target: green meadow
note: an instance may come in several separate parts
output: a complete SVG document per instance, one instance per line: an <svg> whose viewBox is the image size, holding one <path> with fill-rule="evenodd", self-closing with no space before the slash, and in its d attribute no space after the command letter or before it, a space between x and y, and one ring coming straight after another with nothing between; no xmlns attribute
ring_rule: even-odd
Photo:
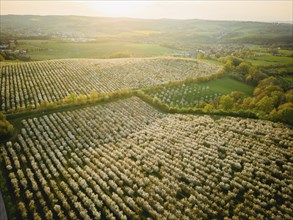
<svg viewBox="0 0 293 220"><path fill-rule="evenodd" d="M262 56L257 56L253 59L251 59L247 60L253 64L253 65L260 66L280 65L283 64L292 64L293 62L293 57L278 56L268 55L260 55Z"/></svg>
<svg viewBox="0 0 293 220"><path fill-rule="evenodd" d="M176 52L176 50L154 44L131 43L121 42L75 42L56 40L20 40L19 43L19 48L25 49L29 49L29 56L34 60L62 59L65 58L107 58L112 55L116 53L122 53L127 54L131 57L143 57L171 55L172 53Z"/></svg>
<svg viewBox="0 0 293 220"><path fill-rule="evenodd" d="M218 93L227 94L233 91L237 91L242 92L246 95L249 96L253 94L254 87L243 82L233 79L229 77L225 77L221 78L205 82L199 84L209 86L211 90Z"/></svg>

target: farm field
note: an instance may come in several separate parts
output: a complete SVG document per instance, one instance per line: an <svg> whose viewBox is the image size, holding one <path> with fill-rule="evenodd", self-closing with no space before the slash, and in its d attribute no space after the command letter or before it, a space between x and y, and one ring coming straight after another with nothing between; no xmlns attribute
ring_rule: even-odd
<svg viewBox="0 0 293 220"><path fill-rule="evenodd" d="M88 96L93 91L104 94L125 89L133 89L142 88L167 83L171 81L181 81L188 78L192 78L205 77L214 74L222 68L220 66L203 62L186 59L174 58L127 58L123 59L66 59L60 60L32 62L3 65L0 70L1 76L0 82L1 90L0 102L1 110L9 112L21 109L34 108L45 102L50 103L60 101L71 94Z"/></svg>
<svg viewBox="0 0 293 220"><path fill-rule="evenodd" d="M14 135L8 142L1 141L0 161L1 173L0 183L5 202L10 204L8 216L14 219L215 219L233 218L244 219L251 217L258 219L292 219L292 197L290 192L293 181L292 174L291 148L293 141L292 127L267 121L226 117L214 117L183 114L173 114L159 111L157 106L151 106L136 96L143 92L171 107L192 107L200 101L210 101L217 97L234 91L243 92L247 97L252 95L254 87L226 76L217 78L223 67L214 63L197 60L165 57L149 58L95 59L68 59L1 64L1 106L10 116L15 127ZM90 100L93 90L98 95L106 96L123 90L136 91L120 98L110 99L105 102L86 105L62 107L62 102L75 95ZM41 106L44 102L60 104L60 108L53 111L35 111L30 117L30 110ZM23 110L25 116L14 114L19 110ZM3 188L4 182L9 189ZM11 209L13 203L17 204Z"/></svg>
<svg viewBox="0 0 293 220"><path fill-rule="evenodd" d="M238 91L243 93L248 96L252 95L253 87L244 83L233 79L228 77L224 77L222 78L200 83L199 82L183 83L178 85L172 86L166 86L159 88L149 88L145 90L146 94L147 94L165 104L172 107L193 107L202 101L206 102L213 101L217 97L227 94L231 93L233 91Z"/></svg>
<svg viewBox="0 0 293 220"><path fill-rule="evenodd" d="M257 56L253 59L249 59L247 60L253 64L253 65L260 66L267 66L287 64L292 64L293 62L293 57L278 56L268 55L260 55L262 56Z"/></svg>
<svg viewBox="0 0 293 220"><path fill-rule="evenodd" d="M50 219L198 219L246 218L248 216L258 219L290 219L292 199L290 188L293 182L292 175L291 147L293 143L293 131L284 125L265 121L245 119L225 118L215 121L208 116L193 116L161 113L134 96L133 98L118 101L106 105L59 113L23 120L23 126L15 141L4 144L1 148L2 163L6 168L20 214L19 218Z"/></svg>
<svg viewBox="0 0 293 220"><path fill-rule="evenodd" d="M110 56L115 55L115 53L125 53L130 56L137 57L142 57L159 56L170 55L178 50L171 49L154 44L133 43L127 42L86 42L77 42L57 40L21 40L18 47L24 49L28 49L30 58L33 60L49 60L53 59L76 58L106 58Z"/></svg>

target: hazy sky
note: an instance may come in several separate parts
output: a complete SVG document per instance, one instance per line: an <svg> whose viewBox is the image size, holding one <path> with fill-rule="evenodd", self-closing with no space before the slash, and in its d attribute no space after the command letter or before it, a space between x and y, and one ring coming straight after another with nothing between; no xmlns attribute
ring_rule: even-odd
<svg viewBox="0 0 293 220"><path fill-rule="evenodd" d="M149 18L153 19L162 18L187 19L193 18L217 20L238 20L261 21L292 21L293 6L291 0L278 0L280 1L264 0L260 1L254 0L242 0L218 1L214 0L190 1L108 1L76 1L42 0L28 1L22 0L18 1L10 0L0 0L1 4L1 14L22 14L45 15L79 15L105 17L122 17Z"/></svg>

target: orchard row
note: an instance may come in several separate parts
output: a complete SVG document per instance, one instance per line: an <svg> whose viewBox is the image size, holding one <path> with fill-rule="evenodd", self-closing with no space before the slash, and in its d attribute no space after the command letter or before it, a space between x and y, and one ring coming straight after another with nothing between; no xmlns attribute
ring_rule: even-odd
<svg viewBox="0 0 293 220"><path fill-rule="evenodd" d="M159 102L166 103L168 106L173 107L193 107L202 102L209 102L213 101L216 97L218 97L222 95L221 93L215 92L209 88L209 86L190 84L184 85L186 84L181 84L181 85L174 87L165 87L161 89L157 90L149 90L148 89L147 94L151 95L154 99L154 100L158 99Z"/></svg>
<svg viewBox="0 0 293 220"><path fill-rule="evenodd" d="M220 219L225 217L243 219L253 218L258 219L292 219L293 190L292 163L293 130L283 125L264 121L225 118L215 121L207 116L174 115L159 113L138 98L132 98L112 103L68 112L56 113L45 116L23 120L23 127L15 142L7 142L2 148L1 157L6 168L22 219L200 219Z"/></svg>
<svg viewBox="0 0 293 220"><path fill-rule="evenodd" d="M181 81L188 78L195 78L209 76L219 70L219 66L191 60L168 58L147 58L143 59L137 58L131 59L117 59L105 60L83 59L58 60L20 63L0 66L0 110L8 112L11 112L28 108L35 108L45 102L54 103L62 100L72 94L89 96L92 90L98 93L108 93L124 89L143 88L173 81Z"/></svg>

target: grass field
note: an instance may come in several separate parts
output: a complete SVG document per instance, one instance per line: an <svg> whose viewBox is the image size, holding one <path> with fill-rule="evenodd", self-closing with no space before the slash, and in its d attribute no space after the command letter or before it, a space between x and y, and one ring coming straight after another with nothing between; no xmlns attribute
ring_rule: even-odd
<svg viewBox="0 0 293 220"><path fill-rule="evenodd" d="M237 91L242 92L246 95L249 96L253 94L253 89L255 88L251 86L242 82L238 81L228 77L223 77L225 78L222 78L206 82L199 84L209 86L212 91L225 94L227 94L233 91Z"/></svg>
<svg viewBox="0 0 293 220"><path fill-rule="evenodd" d="M260 66L278 65L283 64L292 64L293 62L293 57L276 56L270 55L263 55L255 57L255 59L249 59L248 61L252 63L253 65Z"/></svg>
<svg viewBox="0 0 293 220"><path fill-rule="evenodd" d="M211 101L218 96L231 93L233 91L238 91L243 93L248 96L252 95L254 88L251 86L228 77L217 79L206 82L200 83L192 82L194 83L187 83L174 86L168 86L161 88L153 90L147 90L147 93L153 97L157 98L162 102L170 106L183 107L193 107L198 103L202 101Z"/></svg>
<svg viewBox="0 0 293 220"><path fill-rule="evenodd" d="M278 51L281 55L288 56L293 56L293 54L292 50L278 50Z"/></svg>
<svg viewBox="0 0 293 220"><path fill-rule="evenodd" d="M60 59L65 58L104 58L110 56L115 53L124 52L128 53L134 57L145 57L166 55L171 54L176 50L153 44L143 44L120 42L67 42L55 40L23 40L19 42L18 49L28 49L29 51L28 55L34 60Z"/></svg>

